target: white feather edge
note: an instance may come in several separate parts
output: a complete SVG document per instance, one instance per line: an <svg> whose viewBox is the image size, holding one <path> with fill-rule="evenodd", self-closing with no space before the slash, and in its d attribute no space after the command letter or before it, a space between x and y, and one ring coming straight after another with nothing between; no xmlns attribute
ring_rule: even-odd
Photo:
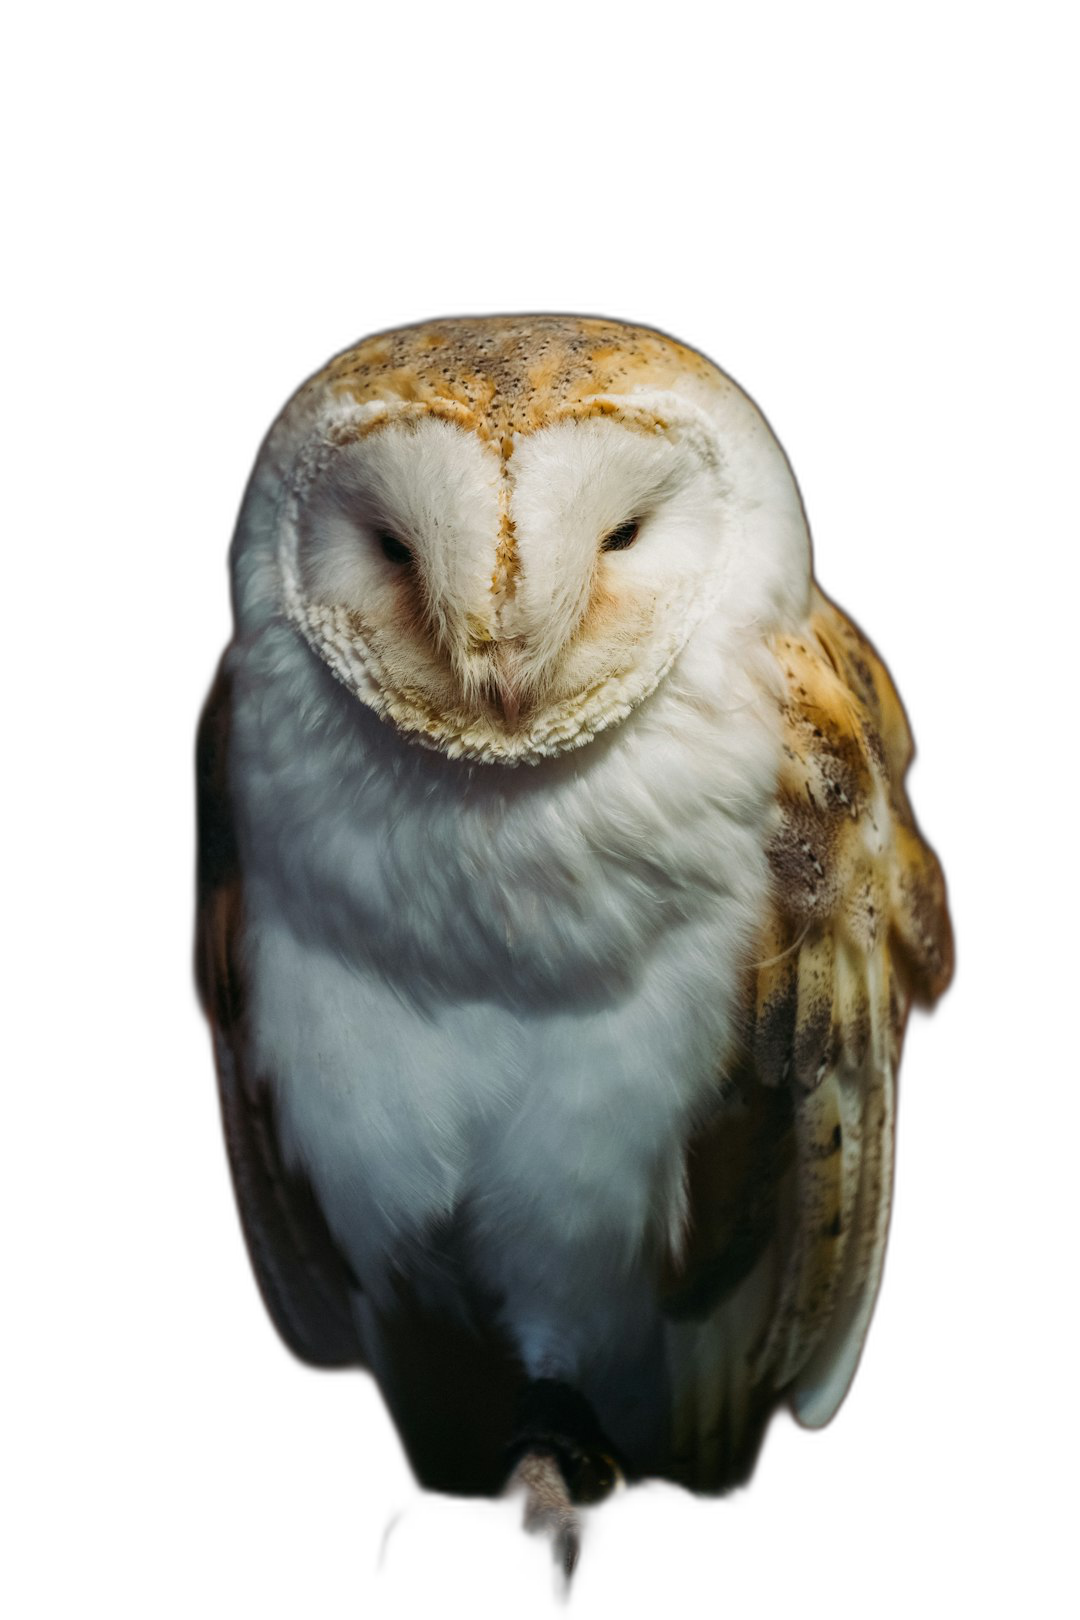
<svg viewBox="0 0 1080 1620"><path fill-rule="evenodd" d="M895 1137L895 1069L889 1044L887 967L880 951L869 962L872 1033L866 1060L855 1081L863 1092L860 1182L855 1215L855 1227L848 1245L840 1297L825 1335L792 1384L789 1398L792 1412L802 1427L823 1428L835 1415L846 1396L857 1370L879 1291L884 1261L891 1207Z"/></svg>

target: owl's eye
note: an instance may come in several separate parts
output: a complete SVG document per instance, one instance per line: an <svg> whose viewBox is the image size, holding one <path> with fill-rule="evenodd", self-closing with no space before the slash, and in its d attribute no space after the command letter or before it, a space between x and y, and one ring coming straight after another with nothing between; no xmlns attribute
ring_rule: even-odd
<svg viewBox="0 0 1080 1620"><path fill-rule="evenodd" d="M375 531L375 536L385 557L391 562L401 567L412 563L412 553L408 546L402 541L390 530L380 528Z"/></svg>
<svg viewBox="0 0 1080 1620"><path fill-rule="evenodd" d="M603 540L601 549L605 552L625 550L631 546L637 538L640 526L640 520L634 519L626 522L609 533Z"/></svg>

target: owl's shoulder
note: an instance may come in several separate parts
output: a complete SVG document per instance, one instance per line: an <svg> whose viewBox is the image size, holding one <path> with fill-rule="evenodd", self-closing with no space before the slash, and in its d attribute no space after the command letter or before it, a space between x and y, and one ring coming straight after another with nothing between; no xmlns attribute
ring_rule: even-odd
<svg viewBox="0 0 1080 1620"><path fill-rule="evenodd" d="M780 707L783 745L777 788L777 819L769 850L775 904L783 932L790 936L827 928L861 957L871 954L880 941L887 946L912 998L931 1003L943 991L951 975L952 943L943 876L937 858L919 830L904 783L914 748L908 719L888 670L870 640L816 587L806 621L797 631L778 636L773 644L783 679Z"/></svg>

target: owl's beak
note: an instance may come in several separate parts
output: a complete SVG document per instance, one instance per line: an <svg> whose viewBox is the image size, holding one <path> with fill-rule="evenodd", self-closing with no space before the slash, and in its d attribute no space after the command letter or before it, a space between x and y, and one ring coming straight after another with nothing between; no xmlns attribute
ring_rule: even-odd
<svg viewBox="0 0 1080 1620"><path fill-rule="evenodd" d="M517 723L520 710L521 698L515 665L515 648L513 642L504 641L495 643L493 650L493 682L495 695L507 726L513 728Z"/></svg>

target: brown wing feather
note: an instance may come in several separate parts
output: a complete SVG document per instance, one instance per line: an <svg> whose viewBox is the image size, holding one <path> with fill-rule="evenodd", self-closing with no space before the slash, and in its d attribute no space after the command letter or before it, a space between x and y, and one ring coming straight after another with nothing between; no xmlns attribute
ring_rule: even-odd
<svg viewBox="0 0 1080 1620"><path fill-rule="evenodd" d="M802 1422L825 1423L842 1400L855 1369L880 1278L890 1203L896 1067L910 1003L935 1001L952 972L952 940L941 867L918 831L903 784L913 748L904 712L887 672L869 643L835 606L817 592L803 633L778 639L775 649L783 675L783 752L774 829L769 849L774 891L748 986L747 1044L728 1091L743 1098L742 1112L722 1109L691 1148L688 1160L690 1228L685 1252L666 1280L680 1476L702 1488L720 1488L747 1473L768 1406L785 1393ZM743 1443L717 1450L716 1434L740 1434ZM770 1129L747 1130L746 1117L770 1120ZM754 1267L758 1284L742 1287Z"/></svg>
<svg viewBox="0 0 1080 1620"><path fill-rule="evenodd" d="M213 1029L223 1121L235 1192L251 1260L266 1305L286 1345L304 1360L324 1367L359 1363L362 1358L350 1307L349 1290L356 1284L330 1233L308 1181L286 1167L279 1145L271 1090L251 1072L247 1051L245 975L242 954L243 892L227 779L231 684L226 656L207 701L199 727L196 764L198 828L196 980L202 1004Z"/></svg>

